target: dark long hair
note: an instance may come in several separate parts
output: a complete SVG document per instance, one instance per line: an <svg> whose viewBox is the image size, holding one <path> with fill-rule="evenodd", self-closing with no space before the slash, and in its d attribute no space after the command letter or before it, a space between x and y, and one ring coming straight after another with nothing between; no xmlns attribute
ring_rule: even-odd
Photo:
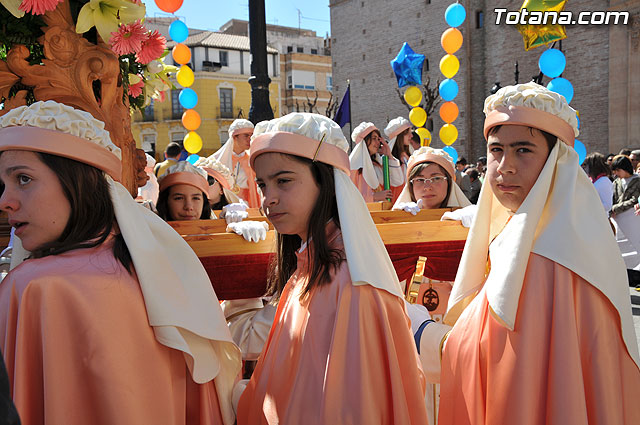
<svg viewBox="0 0 640 425"><path fill-rule="evenodd" d="M382 137L380 131L376 129L374 129L374 130L368 133L363 139L365 143L365 146L368 150L368 142L369 142L371 138L373 133L376 133L381 139ZM377 163L382 166L376 159L376 153L378 152L379 148L378 148L374 154L370 156L373 162Z"/></svg>
<svg viewBox="0 0 640 425"><path fill-rule="evenodd" d="M210 210L220 210L225 206L229 204L229 203L223 191L219 200L219 201L214 204L211 204ZM212 176L208 176L207 178L209 186L211 186L216 183L216 179Z"/></svg>
<svg viewBox="0 0 640 425"><path fill-rule="evenodd" d="M447 206L451 191L451 186L454 182L453 183L453 178L443 167L438 164L434 162L425 162L419 164L412 168L408 178L407 184L409 184L409 190L412 202L416 202L416 198L414 194L413 187L413 183L410 181L421 172L428 166L432 164L437 165L440 170L447 178L447 194L444 199L438 208L444 208Z"/></svg>
<svg viewBox="0 0 640 425"><path fill-rule="evenodd" d="M170 214L168 205L168 201L171 185L163 190L159 194L158 201L156 207L158 214L163 220L167 221L171 221L175 220ZM203 208L199 219L211 219L211 207L207 195L203 192Z"/></svg>
<svg viewBox="0 0 640 425"><path fill-rule="evenodd" d="M71 250L94 247L103 243L113 229L116 222L115 212L111 198L108 183L103 172L92 166L70 159L44 153L38 153L41 160L57 175L65 195L70 204L70 216L65 228L58 239L37 248L31 253L31 258L40 258L52 255L57 255ZM119 232L114 238L113 253L116 259L131 273L132 269L132 260L128 249L122 236Z"/></svg>
<svg viewBox="0 0 640 425"><path fill-rule="evenodd" d="M396 140L391 152L393 157L397 159L401 159L401 154L404 153L408 156L412 155L411 154L408 146L404 145L403 140L404 135L408 134L412 129L408 128L396 136Z"/></svg>
<svg viewBox="0 0 640 425"><path fill-rule="evenodd" d="M597 152L587 155L583 163L585 170L589 176L594 180L600 176L604 175L608 177L611 173L610 168L606 162L605 156Z"/></svg>
<svg viewBox="0 0 640 425"><path fill-rule="evenodd" d="M332 248L328 243L326 231L327 224L331 219L339 229L340 225L335 194L335 184L332 166L319 162L314 162L308 159L291 155L286 155L291 159L307 164L310 168L315 181L321 190L311 213L307 230L307 239L309 243L305 251L311 268L307 270L308 276L308 281L302 291L301 297L307 296L313 288L331 283L331 273L335 271L346 258L343 250ZM301 238L296 235L288 235L277 233L277 244L276 255L272 262L268 282L268 294L278 299L285 285L297 267L296 251L300 248Z"/></svg>

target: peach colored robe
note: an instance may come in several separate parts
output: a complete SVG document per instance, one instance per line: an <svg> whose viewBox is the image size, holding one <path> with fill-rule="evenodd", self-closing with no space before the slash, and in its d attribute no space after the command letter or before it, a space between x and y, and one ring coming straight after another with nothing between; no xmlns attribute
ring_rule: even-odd
<svg viewBox="0 0 640 425"><path fill-rule="evenodd" d="M9 374L13 398L24 425L89 425L151 424L180 425L223 424L213 381L199 386L192 380L181 352L169 348L156 341L153 330L149 325L143 297L136 276L132 276L114 259L110 240L100 246L37 259L28 260L8 274L0 286L0 341Z"/></svg>
<svg viewBox="0 0 640 425"><path fill-rule="evenodd" d="M558 424L567 425L602 424L631 425L640 424L640 372L623 343L618 313L606 297L590 284L569 270L542 256L531 254L519 303L514 332L500 325L491 313L484 290L479 293L458 319L445 345L442 361L439 425L511 425Z"/></svg>
<svg viewBox="0 0 640 425"><path fill-rule="evenodd" d="M247 179L247 188L240 188L240 197L248 203L249 207L254 208L261 208L261 200L255 180L256 177L254 172L249 163L249 152L247 151L245 155L239 156L241 157L232 154L232 161L234 170L238 163L246 175Z"/></svg>
<svg viewBox="0 0 640 425"><path fill-rule="evenodd" d="M307 252L297 254L298 267L284 289L278 305L275 320L258 364L238 406L238 425L277 424L301 425L376 424L427 424L424 400L425 382L402 299L369 285L353 286L347 265L344 261L335 274L331 283L315 289L305 301L299 300L301 286L306 282ZM334 225L328 241L335 248L342 248L341 232Z"/></svg>

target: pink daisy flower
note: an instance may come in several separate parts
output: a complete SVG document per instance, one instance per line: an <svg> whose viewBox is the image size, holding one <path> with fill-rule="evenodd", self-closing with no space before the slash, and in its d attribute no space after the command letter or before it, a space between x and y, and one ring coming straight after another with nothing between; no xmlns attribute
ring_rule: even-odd
<svg viewBox="0 0 640 425"><path fill-rule="evenodd" d="M128 94L133 97L135 98L139 96L143 93L144 83L143 79L141 81L135 84L131 85L129 85L128 90Z"/></svg>
<svg viewBox="0 0 640 425"><path fill-rule="evenodd" d="M41 15L48 11L52 11L56 9L58 3L60 3L64 0L23 0L19 7L19 9L27 13L30 13L34 15Z"/></svg>
<svg viewBox="0 0 640 425"><path fill-rule="evenodd" d="M147 64L152 61L160 57L164 51L166 47L166 38L160 34L157 30L152 31L154 32L148 34L148 38L142 41L142 48L136 54L136 60L142 64Z"/></svg>
<svg viewBox="0 0 640 425"><path fill-rule="evenodd" d="M121 25L116 32L112 32L110 40L112 50L120 56L132 53L136 53L140 51L142 47L142 43L147 37L148 30L138 21L125 25Z"/></svg>

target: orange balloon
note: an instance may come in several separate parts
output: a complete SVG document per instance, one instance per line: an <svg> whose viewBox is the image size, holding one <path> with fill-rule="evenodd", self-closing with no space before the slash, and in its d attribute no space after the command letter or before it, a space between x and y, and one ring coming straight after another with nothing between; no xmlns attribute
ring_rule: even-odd
<svg viewBox="0 0 640 425"><path fill-rule="evenodd" d="M156 5L162 10L168 13L173 13L179 9L182 5L183 4L183 0L155 0Z"/></svg>
<svg viewBox="0 0 640 425"><path fill-rule="evenodd" d="M182 118L182 123L184 127L188 130L193 131L197 130L201 124L201 118L199 114L193 109L188 109L183 113Z"/></svg>
<svg viewBox="0 0 640 425"><path fill-rule="evenodd" d="M179 64L184 65L190 62L191 56L191 52L189 48L185 45L181 43L176 44L172 50L172 56L175 62Z"/></svg>
<svg viewBox="0 0 640 425"><path fill-rule="evenodd" d="M459 108L454 102L450 101L442 104L439 110L439 114L442 120L446 123L451 123L457 119L459 112Z"/></svg>
<svg viewBox="0 0 640 425"><path fill-rule="evenodd" d="M443 48L448 54L452 54L459 50L463 43L463 37L461 32L456 28L450 28L443 32L441 39L441 44Z"/></svg>

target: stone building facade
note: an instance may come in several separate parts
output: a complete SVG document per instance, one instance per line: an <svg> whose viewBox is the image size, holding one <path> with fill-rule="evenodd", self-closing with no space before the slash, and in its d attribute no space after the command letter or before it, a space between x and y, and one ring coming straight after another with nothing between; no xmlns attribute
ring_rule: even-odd
<svg viewBox="0 0 640 425"><path fill-rule="evenodd" d="M372 121L382 129L389 120L399 115L408 116L408 109L401 102L396 92L397 84L389 63L395 57L405 40L416 52L426 55L423 79L430 79L432 86L444 78L439 71L439 61L445 53L440 44L440 36L448 26L444 19L444 10L454 1L418 0L330 0L334 94L340 98L346 89L346 81L350 79L353 127L363 120ZM618 10L629 11L631 16L627 25L571 25L566 27L567 38L560 44L568 62L563 76L573 84L575 92L571 105L580 112L581 132L579 137L589 152L616 153L623 147L640 148L640 60L638 36L640 25L640 0L572 0L565 9L573 12ZM456 54L460 62L460 70L454 78L461 89L455 100L461 111L455 123L460 137L453 145L459 153L472 160L486 153L482 129L484 119L483 102L496 82L503 86L515 83L515 64L518 63L518 83L527 82L539 73L537 62L545 47L525 51L522 37L515 26L496 25L496 7L516 11L522 6L522 0L462 0L468 16L459 28L464 36L463 46ZM443 147L437 135L442 124L437 109L430 116L433 120L433 147ZM550 80L544 77L543 85Z"/></svg>

